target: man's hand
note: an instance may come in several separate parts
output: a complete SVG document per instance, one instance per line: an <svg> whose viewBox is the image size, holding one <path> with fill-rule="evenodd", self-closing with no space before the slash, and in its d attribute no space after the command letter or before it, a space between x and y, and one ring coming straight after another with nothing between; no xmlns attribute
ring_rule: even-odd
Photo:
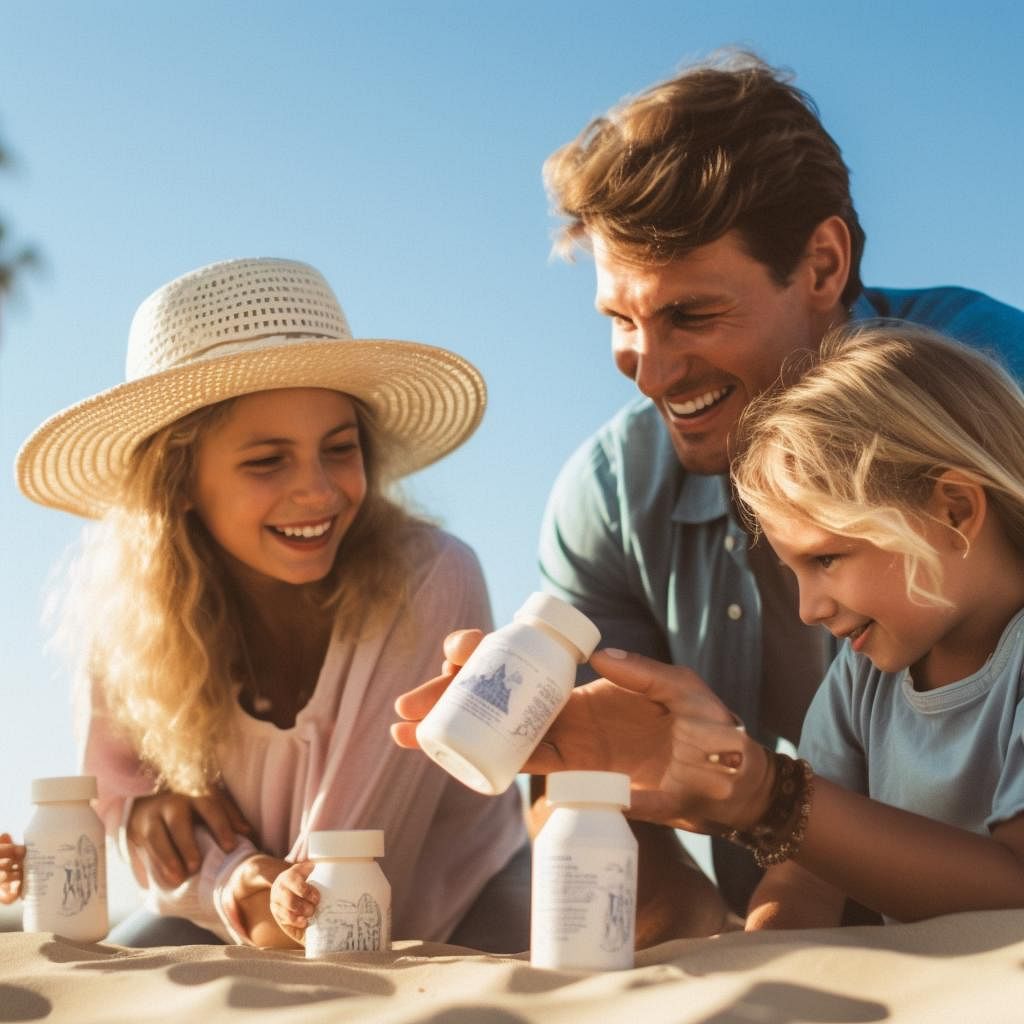
<svg viewBox="0 0 1024 1024"><path fill-rule="evenodd" d="M238 834L251 836L253 830L227 791L222 789L205 796L191 797L165 792L135 799L127 826L127 839L134 852L141 858L149 876L164 888L175 888L198 870L202 860L195 838L196 822L204 823L217 843L227 853L236 847Z"/></svg>

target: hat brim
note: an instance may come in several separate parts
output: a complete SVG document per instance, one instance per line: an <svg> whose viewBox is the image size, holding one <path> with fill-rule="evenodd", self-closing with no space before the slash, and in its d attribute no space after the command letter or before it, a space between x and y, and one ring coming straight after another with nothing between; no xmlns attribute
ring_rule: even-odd
<svg viewBox="0 0 1024 1024"><path fill-rule="evenodd" d="M346 393L366 403L393 448L389 471L400 477L431 464L466 441L480 423L487 402L483 378L471 363L450 351L415 342L380 339L317 339L286 343L193 362L116 386L65 409L42 424L25 442L16 458L16 478L21 491L34 502L90 518L101 517L116 500L131 454L138 444L163 427L201 407L254 392L295 387L328 388Z"/></svg>

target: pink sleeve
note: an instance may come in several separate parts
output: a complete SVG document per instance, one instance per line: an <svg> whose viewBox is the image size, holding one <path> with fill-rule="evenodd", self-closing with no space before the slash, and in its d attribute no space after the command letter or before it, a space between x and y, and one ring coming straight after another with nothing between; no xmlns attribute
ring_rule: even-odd
<svg viewBox="0 0 1024 1024"><path fill-rule="evenodd" d="M93 806L103 821L107 832L116 842L121 855L131 866L138 885L148 890L147 905L151 910L169 916L183 917L214 932L227 941L245 942L235 905L225 888L226 880L237 864L257 851L251 842L241 836L234 852L224 853L203 826L196 828L196 837L203 860L197 873L173 890L162 889L149 877L142 859L133 855L127 844L126 825L134 798L151 794L156 790L154 778L141 762L129 740L118 731L105 705L101 685L93 679L83 679L75 688L74 703L76 735L81 751L81 772L97 776L99 797Z"/></svg>

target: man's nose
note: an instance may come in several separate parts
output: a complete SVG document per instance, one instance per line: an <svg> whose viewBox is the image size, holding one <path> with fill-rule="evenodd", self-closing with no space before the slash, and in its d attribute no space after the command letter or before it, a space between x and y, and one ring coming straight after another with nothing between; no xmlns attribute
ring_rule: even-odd
<svg viewBox="0 0 1024 1024"><path fill-rule="evenodd" d="M674 382L684 375L685 367L679 354L651 328L638 327L626 335L621 335L614 340L613 345L615 362L620 372L632 379L640 391L649 398L659 399Z"/></svg>

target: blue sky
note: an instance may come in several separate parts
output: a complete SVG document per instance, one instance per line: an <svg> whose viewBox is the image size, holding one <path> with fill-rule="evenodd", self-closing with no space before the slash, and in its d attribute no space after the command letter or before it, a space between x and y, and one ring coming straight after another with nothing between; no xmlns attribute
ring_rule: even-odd
<svg viewBox="0 0 1024 1024"><path fill-rule="evenodd" d="M414 339L455 348L479 365L490 385L490 407L480 432L454 456L408 481L409 495L475 547L485 567L498 620L505 620L536 584L535 537L548 488L565 456L633 394L610 360L607 328L592 308L592 271L585 258L572 266L548 259L552 222L539 176L542 160L609 105L721 45L742 44L795 71L845 153L868 242L863 274L869 283L908 287L958 282L1024 306L1019 241L1023 234L1020 54L1024 48L1024 14L1016 3L664 3L348 3L178 2L0 2L0 135L18 163L0 178L0 212L15 238L37 243L47 264L3 311L0 357L0 459L8 468L21 441L46 415L121 380L128 323L140 299L172 277L216 259L255 255L285 256L313 262L334 285L357 335ZM27 817L29 779L74 771L66 674L46 652L40 616L48 571L77 535L77 521L22 499L8 470L0 475L3 533L0 751L9 770L0 797L0 826L19 830Z"/></svg>

